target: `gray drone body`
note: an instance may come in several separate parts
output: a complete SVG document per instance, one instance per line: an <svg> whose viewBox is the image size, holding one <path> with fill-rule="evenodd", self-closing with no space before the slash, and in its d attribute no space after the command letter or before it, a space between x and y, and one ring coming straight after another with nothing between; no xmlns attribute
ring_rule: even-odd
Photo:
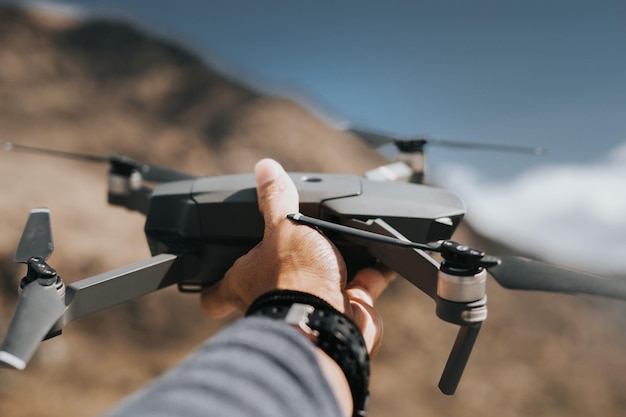
<svg viewBox="0 0 626 417"><path fill-rule="evenodd" d="M15 260L28 265L29 272L22 282L23 290L12 322L0 352L0 364L20 369L25 367L41 340L58 335L67 324L86 315L141 296L171 285L177 285L181 291L197 291L220 280L228 268L263 238L264 222L258 208L254 175L248 174L179 180L158 185L152 190L143 187L119 186L124 178L131 184L131 177L114 166L109 175L109 202L146 214L145 233L153 256L148 259L72 283L66 287L46 261L54 250L48 209L35 209L31 213L18 248ZM337 224L342 224L407 240L428 241L449 238L463 217L464 205L454 193L428 186L400 183L377 183L353 175L292 173L300 198L299 210L305 214ZM332 239L344 256L350 273L379 259L399 271L408 270L404 275L416 285L431 295L435 268L412 251L386 251L387 245L333 234ZM381 225L388 230L377 230Z"/></svg>
<svg viewBox="0 0 626 417"><path fill-rule="evenodd" d="M209 285L219 280L234 261L255 246L263 237L264 223L258 209L254 175L238 174L161 184L154 189L147 212L145 232L153 255L164 253L201 255L202 265L195 277L183 277L183 288ZM427 186L403 183L380 183L351 175L308 173L290 173L297 187L300 199L300 213L339 224L348 224L380 219L413 241L426 242L450 238L465 213L463 202L452 192ZM364 245L357 245L337 236L334 241L346 260L349 271L354 271L375 261Z"/></svg>

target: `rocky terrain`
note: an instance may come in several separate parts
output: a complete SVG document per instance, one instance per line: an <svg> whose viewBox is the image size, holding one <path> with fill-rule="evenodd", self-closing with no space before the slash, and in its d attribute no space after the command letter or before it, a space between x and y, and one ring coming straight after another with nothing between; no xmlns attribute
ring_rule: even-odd
<svg viewBox="0 0 626 417"><path fill-rule="evenodd" d="M214 71L181 46L136 29L122 22L93 20L82 22L0 6L0 141L105 155L120 154L202 176L251 171L256 160L266 156L278 159L290 170L359 173L384 163L383 158L350 135L336 131L290 100L263 96ZM385 344L373 364L371 416L448 416L481 415L514 416L622 416L626 407L626 306L614 300L506 291L491 282L489 288L489 315L456 396L448 397L438 392L437 383L457 330L436 318L432 301L399 277L378 304L386 325ZM195 296L168 289L94 315L67 326L62 336L44 342L29 367L22 372L0 368L0 416L95 416L173 365L232 318L217 322L202 316ZM11 259L30 208L44 206L51 208L56 250L50 261L67 283L150 256L143 234L143 216L106 204L106 166L0 151L0 335L4 336L15 304L17 283L25 271ZM495 254L506 252L506 248L482 239L465 226L454 237Z"/></svg>

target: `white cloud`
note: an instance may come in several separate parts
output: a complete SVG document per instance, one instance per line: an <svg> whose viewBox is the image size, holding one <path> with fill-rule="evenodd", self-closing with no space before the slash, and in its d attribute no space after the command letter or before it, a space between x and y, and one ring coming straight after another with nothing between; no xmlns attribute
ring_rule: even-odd
<svg viewBox="0 0 626 417"><path fill-rule="evenodd" d="M509 182L496 182L481 178L470 168L463 166L447 166L436 171L436 182L457 192L467 204L467 220L482 233L528 254L548 261L598 273L625 275L626 268L626 142L609 154L603 163L584 165L561 165L547 166L529 171Z"/></svg>

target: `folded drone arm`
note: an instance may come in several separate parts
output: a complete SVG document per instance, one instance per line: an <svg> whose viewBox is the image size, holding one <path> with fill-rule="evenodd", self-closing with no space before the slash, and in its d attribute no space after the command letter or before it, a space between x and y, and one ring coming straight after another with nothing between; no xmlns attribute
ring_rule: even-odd
<svg viewBox="0 0 626 417"><path fill-rule="evenodd" d="M439 269L439 263L422 250L413 248L393 246L371 240L345 235L344 239L352 241L365 247L370 254L393 270L433 299L437 296L437 276ZM381 219L372 219L365 222L353 219L347 219L343 225L402 240L407 240L403 235Z"/></svg>
<svg viewBox="0 0 626 417"><path fill-rule="evenodd" d="M75 282L68 286L66 294L66 304L68 308L63 318L63 325L84 316L145 295L155 291L177 283L183 272L183 261L184 255L160 254L144 260Z"/></svg>
<svg viewBox="0 0 626 417"><path fill-rule="evenodd" d="M59 334L64 326L70 322L84 316L139 297L176 283L184 272L189 272L191 265L196 264L188 260L186 255L161 254L139 262L75 282L63 290L62 280L57 280L58 285L47 285L41 280L34 280L25 286L21 295L13 318L0 352L0 364L23 370L42 340Z"/></svg>

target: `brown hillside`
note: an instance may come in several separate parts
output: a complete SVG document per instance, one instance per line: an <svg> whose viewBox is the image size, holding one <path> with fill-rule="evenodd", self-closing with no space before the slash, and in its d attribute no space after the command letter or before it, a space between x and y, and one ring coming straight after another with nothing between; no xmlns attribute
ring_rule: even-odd
<svg viewBox="0 0 626 417"><path fill-rule="evenodd" d="M199 175L249 172L260 157L275 157L290 170L361 173L384 162L380 156L351 136L331 128L292 101L265 97L211 70L202 61L179 46L116 21L75 22L59 17L37 15L0 5L0 140L105 155L117 153ZM386 341L373 366L371 416L611 416L622 416L626 407L626 307L621 303L594 298L507 292L494 284L489 287L490 314L457 394L450 398L439 393L436 386L457 329L435 318L433 302L400 278L382 298L379 308L386 322ZM169 289L70 324L62 336L43 343L34 360L23 373L0 368L0 416L86 416L98 414L174 364L226 323L205 319L198 307L197 298ZM56 251L50 261L68 283L149 256L140 215L105 204L107 167L0 151L0 336L6 331L16 299L15 288L24 270L12 263L13 252L30 208L44 206L51 208ZM496 253L501 249L464 228L454 238Z"/></svg>

